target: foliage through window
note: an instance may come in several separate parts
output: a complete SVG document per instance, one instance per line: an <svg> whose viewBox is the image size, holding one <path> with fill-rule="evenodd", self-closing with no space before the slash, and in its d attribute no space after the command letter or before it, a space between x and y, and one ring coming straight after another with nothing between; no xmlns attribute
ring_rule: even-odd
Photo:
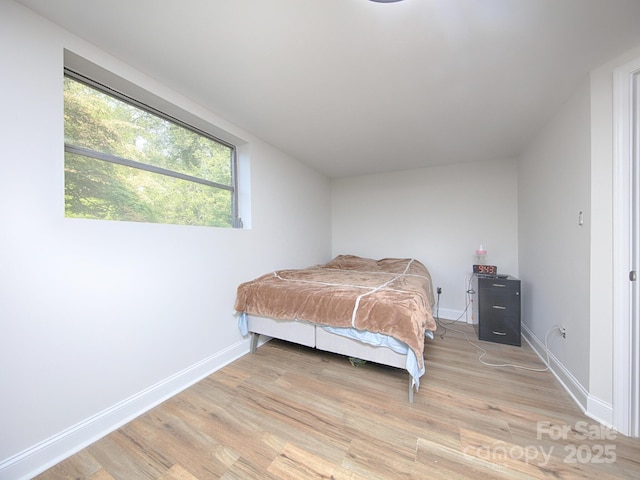
<svg viewBox="0 0 640 480"><path fill-rule="evenodd" d="M66 72L64 79L65 192L65 215L69 217L174 224L226 227L236 226L235 148L204 133L142 107L125 98L118 98L107 91L95 88Z"/></svg>

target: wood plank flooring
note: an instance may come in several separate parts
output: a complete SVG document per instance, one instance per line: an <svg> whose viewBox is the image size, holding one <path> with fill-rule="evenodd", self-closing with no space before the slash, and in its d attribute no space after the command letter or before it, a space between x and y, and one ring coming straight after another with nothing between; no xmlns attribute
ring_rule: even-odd
<svg viewBox="0 0 640 480"><path fill-rule="evenodd" d="M368 363L354 368L346 358L274 340L219 371L38 476L37 480L60 479L151 479L174 480L215 479L348 479L352 480L421 479L640 479L640 441L607 431L582 414L551 373L484 366L478 362L479 353L460 333L449 330L444 338L429 339L425 348L426 372L414 404L407 403L408 375L405 371ZM469 325L456 325L489 352L484 360L495 363L512 362L539 368L544 366L525 342L521 348L476 341Z"/></svg>

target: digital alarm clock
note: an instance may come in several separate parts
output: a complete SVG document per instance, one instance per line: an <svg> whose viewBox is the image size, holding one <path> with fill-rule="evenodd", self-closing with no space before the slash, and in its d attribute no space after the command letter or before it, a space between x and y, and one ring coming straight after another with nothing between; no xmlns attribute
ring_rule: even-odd
<svg viewBox="0 0 640 480"><path fill-rule="evenodd" d="M493 265L473 265L473 273L479 274L492 275L497 275L497 266Z"/></svg>

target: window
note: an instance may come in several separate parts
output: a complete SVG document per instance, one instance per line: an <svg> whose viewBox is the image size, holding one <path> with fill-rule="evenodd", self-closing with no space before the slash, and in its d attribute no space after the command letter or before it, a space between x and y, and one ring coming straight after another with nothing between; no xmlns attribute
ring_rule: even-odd
<svg viewBox="0 0 640 480"><path fill-rule="evenodd" d="M236 150L234 146L70 70L65 70L64 90L65 184L65 213L67 217L223 227L239 227L241 223L237 215Z"/></svg>

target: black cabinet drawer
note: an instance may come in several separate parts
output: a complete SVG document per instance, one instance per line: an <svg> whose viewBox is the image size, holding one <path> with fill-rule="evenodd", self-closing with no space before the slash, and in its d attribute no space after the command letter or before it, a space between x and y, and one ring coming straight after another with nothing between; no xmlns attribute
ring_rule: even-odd
<svg viewBox="0 0 640 480"><path fill-rule="evenodd" d="M507 317L501 318L497 317L487 320L483 320L479 323L479 327L478 331L480 340L502 343L519 346L521 345L521 334L519 317Z"/></svg>
<svg viewBox="0 0 640 480"><path fill-rule="evenodd" d="M480 297L481 297L479 306L480 310L480 316L483 313L490 316L520 316L520 303L519 292L497 292L493 290L486 291L480 290Z"/></svg>

